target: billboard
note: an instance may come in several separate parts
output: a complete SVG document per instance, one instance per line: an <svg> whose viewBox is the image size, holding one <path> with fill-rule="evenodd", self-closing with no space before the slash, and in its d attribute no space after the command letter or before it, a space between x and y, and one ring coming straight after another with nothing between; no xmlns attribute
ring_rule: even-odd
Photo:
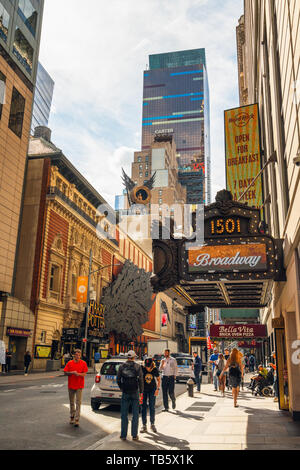
<svg viewBox="0 0 300 470"><path fill-rule="evenodd" d="M246 190L246 193L240 201L241 202L260 209L263 203L263 199L262 176L259 177L248 190L247 189L253 180L261 170L261 157L260 138L259 115L258 105L254 104L225 111L225 134L226 182L227 188L232 194L235 201L238 201Z"/></svg>

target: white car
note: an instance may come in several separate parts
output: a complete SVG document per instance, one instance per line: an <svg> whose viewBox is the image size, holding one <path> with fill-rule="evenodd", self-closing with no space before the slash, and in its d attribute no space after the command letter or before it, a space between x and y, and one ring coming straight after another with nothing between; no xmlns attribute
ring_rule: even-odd
<svg viewBox="0 0 300 470"><path fill-rule="evenodd" d="M177 377L176 378L176 382L185 381L186 381L190 378L194 379L194 372L192 368L193 363L193 359L192 356L177 356L176 358L178 369Z"/></svg>
<svg viewBox="0 0 300 470"><path fill-rule="evenodd" d="M91 406L94 411L99 409L99 408L102 403L109 404L114 404L121 405L121 400L122 392L119 387L117 383L117 375L120 365L127 361L127 356L119 356L109 359L103 363L100 369L99 373L97 373L95 377L95 381L91 390ZM134 361L140 364L142 364L142 361Z"/></svg>

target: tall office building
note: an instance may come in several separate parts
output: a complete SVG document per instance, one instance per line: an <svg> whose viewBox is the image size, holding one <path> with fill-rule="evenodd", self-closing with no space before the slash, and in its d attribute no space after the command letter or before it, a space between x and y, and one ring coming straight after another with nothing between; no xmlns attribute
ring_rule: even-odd
<svg viewBox="0 0 300 470"><path fill-rule="evenodd" d="M209 92L206 64L205 48L191 50L149 55L149 69L144 72L143 113L142 124L142 150L150 149L156 135L162 132L172 134L177 148L177 156L179 182L187 188L187 204L210 203L211 184L210 179L210 143Z"/></svg>
<svg viewBox="0 0 300 470"><path fill-rule="evenodd" d="M32 136L34 132L35 127L40 126L48 127L54 88L54 81L39 61L38 63L37 74L32 116L31 129Z"/></svg>
<svg viewBox="0 0 300 470"><path fill-rule="evenodd" d="M23 305L13 298L19 225L23 190L24 177L31 123L33 96L36 79L42 19L44 4L44 0L0 0L0 339L6 342L8 337L12 338L10 345L11 350L15 350L16 341L20 338L20 342L29 334L35 319L28 312Z"/></svg>

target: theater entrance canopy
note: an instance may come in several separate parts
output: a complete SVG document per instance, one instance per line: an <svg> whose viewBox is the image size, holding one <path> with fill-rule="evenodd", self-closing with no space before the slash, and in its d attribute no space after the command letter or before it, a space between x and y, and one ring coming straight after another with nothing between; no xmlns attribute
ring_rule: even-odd
<svg viewBox="0 0 300 470"><path fill-rule="evenodd" d="M282 259L282 240L276 240L264 232L264 225L260 220L260 211L255 208L250 208L246 204L233 201L231 193L223 189L217 194L215 203L204 207L204 242L202 246L195 243L196 237L189 239L175 239L170 232L169 239L159 239L153 240L154 276L151 281L155 292L165 291L171 288L185 294L190 301L189 312L198 312L200 307L221 308L262 308L269 303L273 281L285 281L285 276ZM161 231L166 234L166 229Z"/></svg>

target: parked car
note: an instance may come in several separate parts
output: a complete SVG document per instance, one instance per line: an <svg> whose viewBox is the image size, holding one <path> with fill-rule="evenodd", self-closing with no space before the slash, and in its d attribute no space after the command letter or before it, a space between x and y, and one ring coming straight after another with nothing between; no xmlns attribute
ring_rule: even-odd
<svg viewBox="0 0 300 470"><path fill-rule="evenodd" d="M178 373L176 378L176 382L185 381L186 381L190 378L194 379L194 372L192 368L193 362L193 357L191 356L186 355L182 356L177 356L176 359L178 367Z"/></svg>
<svg viewBox="0 0 300 470"><path fill-rule="evenodd" d="M92 387L91 392L91 406L94 411L98 410L102 403L108 404L112 404L121 405L121 400L122 392L119 387L117 383L117 375L120 365L126 361L127 357L124 355L122 356L114 356L103 363L102 367L101 367L99 372L95 376L95 381ZM140 361L134 361L138 363L143 363Z"/></svg>

